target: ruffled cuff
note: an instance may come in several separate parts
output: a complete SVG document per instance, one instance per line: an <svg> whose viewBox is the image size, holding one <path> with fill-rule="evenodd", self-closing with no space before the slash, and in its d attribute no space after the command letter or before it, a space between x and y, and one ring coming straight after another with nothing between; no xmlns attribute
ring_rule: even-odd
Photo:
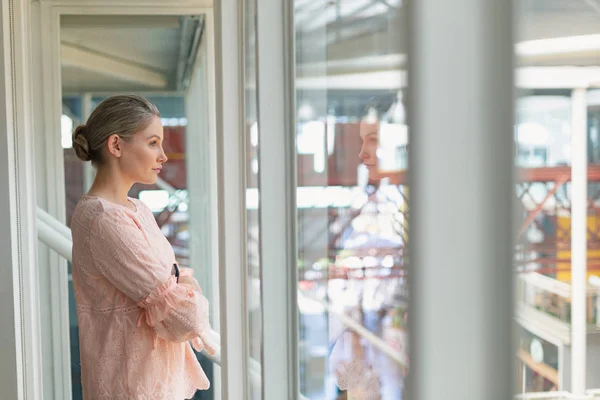
<svg viewBox="0 0 600 400"><path fill-rule="evenodd" d="M177 305L187 301L194 296L194 291L182 285L178 285L175 276L171 276L167 281L160 285L149 295L143 300L136 304L144 310L138 321L139 327L143 318L149 326L154 327L165 319L171 310L177 308Z"/></svg>
<svg viewBox="0 0 600 400"><path fill-rule="evenodd" d="M194 270L191 268L184 267L180 267L180 277L184 277L193 276Z"/></svg>

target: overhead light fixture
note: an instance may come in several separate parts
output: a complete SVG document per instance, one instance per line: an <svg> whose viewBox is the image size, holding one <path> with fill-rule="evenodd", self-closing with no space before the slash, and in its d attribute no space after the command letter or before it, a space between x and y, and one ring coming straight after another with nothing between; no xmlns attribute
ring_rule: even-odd
<svg viewBox="0 0 600 400"><path fill-rule="evenodd" d="M600 50L600 34L587 35L564 37L551 38L525 41L521 42L516 45L516 54L520 56L530 56L553 55L558 54Z"/></svg>

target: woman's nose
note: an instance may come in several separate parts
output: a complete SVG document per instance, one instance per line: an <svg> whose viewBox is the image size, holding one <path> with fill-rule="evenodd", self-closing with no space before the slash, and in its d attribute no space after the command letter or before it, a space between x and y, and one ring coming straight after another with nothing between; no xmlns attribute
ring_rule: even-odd
<svg viewBox="0 0 600 400"><path fill-rule="evenodd" d="M368 156L366 151L365 151L364 147L361 147L361 151L359 153L359 155L358 155L361 160L364 160Z"/></svg>
<svg viewBox="0 0 600 400"><path fill-rule="evenodd" d="M161 163L165 163L168 159L168 158L165 153L163 148L161 155L159 159Z"/></svg>

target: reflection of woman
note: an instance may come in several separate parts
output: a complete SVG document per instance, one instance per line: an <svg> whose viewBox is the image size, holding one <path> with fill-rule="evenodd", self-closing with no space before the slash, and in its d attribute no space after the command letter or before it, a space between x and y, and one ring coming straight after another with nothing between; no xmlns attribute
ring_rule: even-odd
<svg viewBox="0 0 600 400"><path fill-rule="evenodd" d="M374 181L379 181L387 177L392 184L397 183L399 171L381 171L378 156L378 152L380 139L379 134L381 119L380 121L379 113L376 107L373 105L368 107L366 112L360 123L359 131L362 142L361 150L359 154L359 157L363 165L365 165L369 173L369 180ZM394 103L388 113L392 112L396 109L402 108L400 104ZM399 102L402 97L399 95Z"/></svg>
<svg viewBox="0 0 600 400"><path fill-rule="evenodd" d="M116 96L107 99L96 108L85 125L79 126L73 134L73 146L78 157L97 166L97 174L89 193L82 197L75 209L72 220L73 238L73 281L79 326L83 395L87 399L168 399L179 400L192 397L197 389L208 389L209 382L198 362L191 345L199 351L205 347L210 354L215 352L207 341L209 332L208 303L190 269L178 267L172 248L157 225L150 209L137 199L130 198L126 195L134 183L154 184L166 158L162 146L163 130L156 107L143 98L135 96Z"/></svg>
<svg viewBox="0 0 600 400"><path fill-rule="evenodd" d="M382 372L386 373L377 362L377 358L371 354L367 354L360 337L356 332L348 331L343 334L334 345L330 358L330 365L334 369L338 388L347 391L349 399L359 399L363 400L378 399L382 397L381 386ZM376 106L379 101L375 99L373 103L368 106L359 126L359 131L362 142L361 150L358 156L369 172L369 180L376 184L386 177L390 184L399 184L399 171L382 171L379 167L378 151L379 147L380 114ZM366 326L365 314L363 308L363 294L362 290L358 295L357 313L360 318L353 318ZM394 103L386 114L399 113L401 96L398 94L398 103ZM376 314L379 318L376 326L381 326L382 319L388 311L382 306ZM386 121L403 122L403 116L392 115L387 117ZM363 266L363 277L366 274ZM375 327L367 327L373 331ZM368 343L366 349L371 348Z"/></svg>
<svg viewBox="0 0 600 400"><path fill-rule="evenodd" d="M366 121L362 120L360 124L360 135L362 142L361 150L359 156L363 165L365 165L369 172L369 180L380 180L386 176L379 170L377 155L377 151L379 144L379 123L375 121Z"/></svg>
<svg viewBox="0 0 600 400"><path fill-rule="evenodd" d="M338 387L346 392L348 400L381 400L381 385L379 377L370 361L365 353L360 337L356 332L350 331L346 331L337 341L331 354L330 359L335 369L335 374Z"/></svg>

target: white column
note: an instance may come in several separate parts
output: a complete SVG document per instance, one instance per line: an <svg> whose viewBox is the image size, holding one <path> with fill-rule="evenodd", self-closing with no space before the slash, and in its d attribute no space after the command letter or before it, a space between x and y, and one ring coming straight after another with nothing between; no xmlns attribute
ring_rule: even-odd
<svg viewBox="0 0 600 400"><path fill-rule="evenodd" d="M291 1L271 0L258 0L256 12L257 44L257 58L259 153L261 280L263 335L263 395L265 400L295 399L299 397L298 382L298 362L297 351L298 341L297 300L296 202L295 133L294 118L295 112L293 70L294 55Z"/></svg>
<svg viewBox="0 0 600 400"><path fill-rule="evenodd" d="M571 198L571 266L572 270L571 329L572 340L571 367L572 392L576 395L583 395L586 389L586 341L587 337L586 308L587 228L587 108L586 89L580 88L572 91L572 130L571 161L572 165Z"/></svg>
<svg viewBox="0 0 600 400"><path fill-rule="evenodd" d="M83 165L83 194L87 193L91 187L95 176L95 172L93 167L90 162L84 162ZM81 98L82 104L82 119L81 123L83 124L87 122L87 120L92 112L92 97L91 93L84 93Z"/></svg>
<svg viewBox="0 0 600 400"><path fill-rule="evenodd" d="M54 47L58 48L59 38L59 20L52 12L52 4L45 2L31 2L31 14L29 24L31 31L31 47L33 90L32 102L35 155L36 189L36 205L62 223L66 222L64 157L61 142L61 123L62 105L60 81L60 64L58 51L53 51ZM38 256L36 265L39 276L39 292L41 312L41 328L44 333L41 337L43 357L43 399L69 400L72 396L70 344L70 332L67 261L38 240Z"/></svg>
<svg viewBox="0 0 600 400"><path fill-rule="evenodd" d="M411 130L410 167L411 224L410 235L410 285L411 369L408 398L415 400L509 399L514 392L512 368L515 363L515 347L512 343L512 205L515 200L513 176L513 26L511 2L492 0L460 0L449 2L434 0L409 1L409 122Z"/></svg>
<svg viewBox="0 0 600 400"><path fill-rule="evenodd" d="M41 338L36 253L35 192L33 162L33 140L31 130L32 101L30 79L29 2L11 0L2 2L0 10L1 45L0 50L0 111L0 257L0 320L2 324L0 331L0 396L4 399L29 400L42 398Z"/></svg>
<svg viewBox="0 0 600 400"><path fill-rule="evenodd" d="M217 139L214 114L214 61L214 36L212 15L206 15L204 36L199 48L190 84L185 96L185 113L188 121L185 142L187 180L187 187L189 194L189 224L190 240L189 245L190 265L195 271L198 280L211 304L211 324L214 331L220 332L219 281L218 239L217 208L217 144ZM214 365L212 386L215 400L221 398L221 382L220 367Z"/></svg>
<svg viewBox="0 0 600 400"><path fill-rule="evenodd" d="M214 91L214 81L210 77L208 71L210 59L214 59L209 54L209 38L212 34L209 29L205 29L205 36L200 46L189 86L185 95L185 113L188 123L185 130L186 134L185 141L187 180L187 188L189 195L188 211L190 216L189 226L190 236L189 250L190 254L190 265L195 271L196 275L206 297L213 302L211 310L213 328L218 331L218 287L213 287L213 278L218 275L218 261L216 257L217 248L214 244L218 234L217 226L216 199L217 186L216 167L216 134L214 124L214 117L211 113L210 104L210 93Z"/></svg>
<svg viewBox="0 0 600 400"><path fill-rule="evenodd" d="M209 167L210 184L208 205L211 229L210 234L210 255L209 266L211 270L210 280L207 284L211 287L209 294L213 303L212 308L213 313L212 324L213 329L220 333L220 292L219 279L220 271L218 217L218 173L219 167L217 161L218 157L216 119L216 101L215 84L216 80L215 53L215 28L214 17L213 13L206 13L205 18L205 37L199 51L201 56L202 71L204 75L205 83L204 103L207 111L208 147L211 152ZM213 377L214 391L214 399L221 399L221 368L215 368Z"/></svg>
<svg viewBox="0 0 600 400"><path fill-rule="evenodd" d="M243 90L241 77L243 72L242 53L242 8L238 0L222 0L215 3L215 71L217 76L215 93L217 145L218 218L219 234L219 284L221 319L220 319L222 355L221 371L222 375L222 400L248 399L248 361L246 318L246 245L244 171L245 150L243 146Z"/></svg>

